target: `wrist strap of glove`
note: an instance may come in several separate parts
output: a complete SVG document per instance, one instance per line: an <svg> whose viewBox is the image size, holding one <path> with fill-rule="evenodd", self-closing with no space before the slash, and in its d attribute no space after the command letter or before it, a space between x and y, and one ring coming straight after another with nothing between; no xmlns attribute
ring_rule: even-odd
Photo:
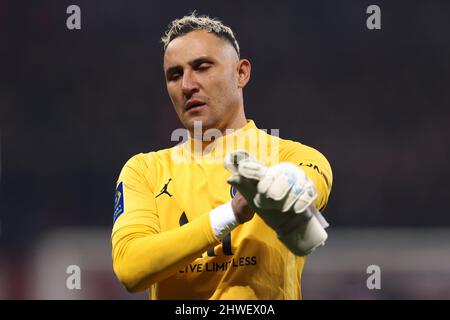
<svg viewBox="0 0 450 320"><path fill-rule="evenodd" d="M235 215L231 205L231 201L230 201L210 211L210 223L213 230L215 236L220 240L221 240L235 228L239 223Z"/></svg>

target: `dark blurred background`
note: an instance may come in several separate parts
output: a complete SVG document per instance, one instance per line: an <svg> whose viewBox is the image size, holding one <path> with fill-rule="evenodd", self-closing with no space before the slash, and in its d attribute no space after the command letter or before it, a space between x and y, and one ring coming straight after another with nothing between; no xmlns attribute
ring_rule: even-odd
<svg viewBox="0 0 450 320"><path fill-rule="evenodd" d="M245 112L261 128L280 128L280 137L296 140L319 149L330 161L334 174L334 184L326 215L333 228L343 227L364 230L407 228L431 230L450 227L450 213L446 206L450 191L449 143L450 131L450 2L443 1L177 1L6 1L0 2L0 153L1 157L0 196L0 279L14 279L14 285L4 280L0 295L4 298L51 297L30 294L27 286L31 277L28 266L33 264L36 247L55 230L102 230L107 237L111 228L114 187L121 167L134 154L173 146L169 134L180 125L166 92L162 68L163 49L160 39L170 21L194 10L221 19L235 31L243 56L252 61L252 78L245 91ZM373 3L381 7L381 30L368 30L366 8ZM68 30L66 7L76 3L81 9L81 30ZM99 298L116 297L98 294Z"/></svg>

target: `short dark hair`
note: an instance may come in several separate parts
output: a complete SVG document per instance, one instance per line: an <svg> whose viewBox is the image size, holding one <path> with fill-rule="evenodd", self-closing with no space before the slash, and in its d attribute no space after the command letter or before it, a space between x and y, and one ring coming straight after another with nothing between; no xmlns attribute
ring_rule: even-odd
<svg viewBox="0 0 450 320"><path fill-rule="evenodd" d="M229 42L233 46L237 53L238 57L240 57L240 49L237 41L231 28L225 25L219 20L216 18L211 18L205 15L198 16L195 11L190 14L179 19L173 20L169 25L167 30L161 40L164 44L164 51L170 42L176 38L196 30L204 30L217 36Z"/></svg>

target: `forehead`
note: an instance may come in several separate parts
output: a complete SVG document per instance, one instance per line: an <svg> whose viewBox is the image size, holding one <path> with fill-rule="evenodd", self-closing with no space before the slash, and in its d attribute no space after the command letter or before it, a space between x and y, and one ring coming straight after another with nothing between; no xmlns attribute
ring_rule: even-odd
<svg viewBox="0 0 450 320"><path fill-rule="evenodd" d="M189 62L201 56L206 56L220 60L232 57L233 55L237 56L232 45L225 40L215 35L204 30L195 30L197 31L192 31L171 41L167 47L164 56L164 69L173 65L181 65Z"/></svg>

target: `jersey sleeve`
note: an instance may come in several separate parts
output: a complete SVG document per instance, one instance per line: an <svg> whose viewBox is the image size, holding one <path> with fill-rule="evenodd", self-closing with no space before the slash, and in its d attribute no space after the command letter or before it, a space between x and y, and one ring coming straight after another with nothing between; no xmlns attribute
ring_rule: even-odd
<svg viewBox="0 0 450 320"><path fill-rule="evenodd" d="M129 291L134 292L145 290L155 283L177 272L212 246L218 244L218 240L214 235L210 223L209 212L202 215L198 218L183 226L169 231L161 232L159 224L159 215L155 201L154 190L150 176L152 172L148 162L143 159L143 153L130 159L125 165L122 170L117 183L117 188L115 201L114 224L111 237L113 265L115 274Z"/></svg>
<svg viewBox="0 0 450 320"><path fill-rule="evenodd" d="M284 145L280 146L280 161L285 161L290 162L299 166L303 169L308 178L312 181L316 189L318 196L315 202L315 206L319 211L323 212L328 202L329 196L331 192L333 178L331 166L325 156L317 150L313 148L294 141L285 141Z"/></svg>

